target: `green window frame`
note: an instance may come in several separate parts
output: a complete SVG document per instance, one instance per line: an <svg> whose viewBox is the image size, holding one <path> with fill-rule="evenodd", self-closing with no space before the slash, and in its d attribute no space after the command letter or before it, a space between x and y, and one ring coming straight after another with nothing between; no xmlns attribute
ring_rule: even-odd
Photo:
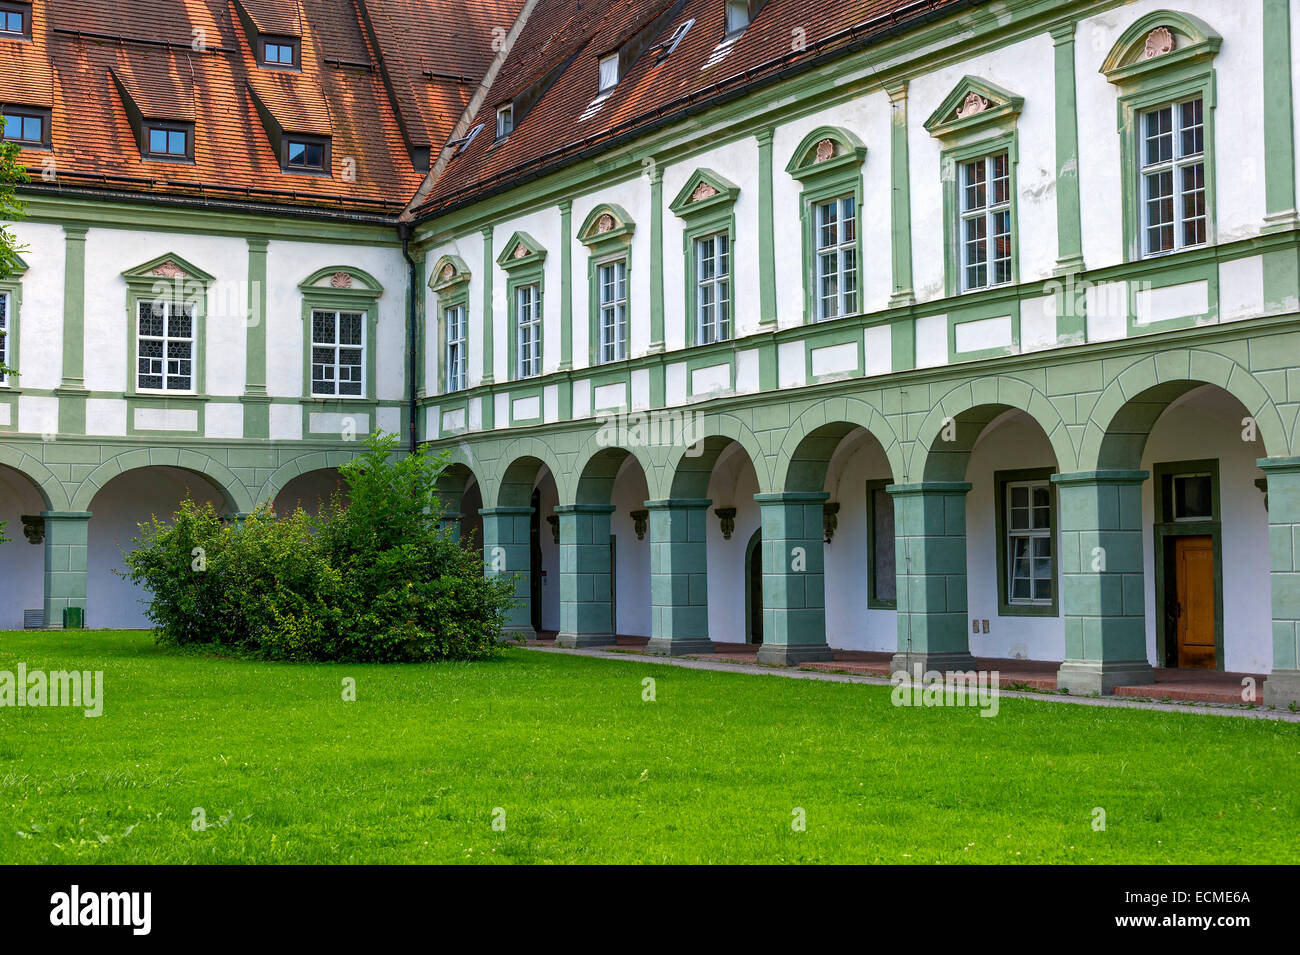
<svg viewBox="0 0 1300 955"><path fill-rule="evenodd" d="M1019 281L1018 227L1018 142L1017 119L1023 107L1023 97L973 76L965 76L923 124L930 135L941 143L940 161L943 207L945 295L951 296L1013 286ZM1005 182L1000 191L996 183Z"/></svg>
<svg viewBox="0 0 1300 955"><path fill-rule="evenodd" d="M507 273L508 341L508 374L510 381L540 377L544 372L544 268L547 252L533 237L524 232L515 232L504 245L496 263ZM533 332L526 343L523 338L530 328Z"/></svg>
<svg viewBox="0 0 1300 955"><path fill-rule="evenodd" d="M1116 41L1100 70L1117 89L1117 121L1121 147L1121 182L1125 261L1131 262L1215 244L1215 124L1216 88L1214 62L1223 39L1199 18L1169 11L1155 11L1136 20ZM1165 172L1165 163L1147 163L1147 116L1169 107L1173 113L1170 164L1174 246L1150 249L1148 228L1147 174ZM1203 241L1192 243L1181 242L1183 186L1181 169L1200 167L1198 187L1203 213ZM1200 100L1202 150L1199 157L1184 155L1179 128L1182 105Z"/></svg>
<svg viewBox="0 0 1300 955"><path fill-rule="evenodd" d="M994 480L997 544L999 616L1037 616L1054 617L1059 615L1060 568L1059 549L1060 528L1056 485L1051 480L1054 468L995 471ZM1018 555L1012 544L1013 540L1028 542L1029 553L1020 559L1028 562L1032 582L1046 580L1050 586L1050 597L1043 598L1032 592L1026 597L1013 595L1013 574L1017 579L1025 576L1017 573ZM1023 491L1027 520L1018 519L1013 510L1022 510L1016 497ZM1040 576L1035 572L1034 561L1049 561L1048 573ZM1047 527L1040 526L1037 511L1047 510ZM1045 489L1045 503L1038 503L1036 492ZM1043 554L1037 542L1045 540L1047 553Z"/></svg>
<svg viewBox="0 0 1300 955"><path fill-rule="evenodd" d="M445 255L434 265L428 285L435 297L435 316L437 353L434 358L436 373L437 393L444 395L468 389L470 347L469 324L469 288L471 275L464 261L455 255ZM463 335L460 344L461 375L459 381L453 381L449 334L449 313L456 309L461 310Z"/></svg>
<svg viewBox="0 0 1300 955"><path fill-rule="evenodd" d="M20 257L16 257L16 267L11 273L0 280L0 300L3 312L0 316L0 389L11 389L13 385L12 378L17 377L18 369L19 327L22 299L22 275L27 271L27 265ZM10 369L14 374L6 374L5 368Z"/></svg>
<svg viewBox="0 0 1300 955"><path fill-rule="evenodd" d="M127 286L128 369L126 394L131 397L182 398L198 398L205 395L206 329L207 294L215 278L176 255L166 254L122 274ZM142 309L147 307L164 311L163 330L166 334L141 336ZM161 387L140 387L143 361L149 361L151 369L157 366L164 381ZM171 318L180 308L189 311L188 335L172 334ZM189 378L189 388L166 388L167 379L172 377ZM179 353L184 349L170 349L173 343L189 342L188 356ZM140 353L143 342L160 342L162 346L145 346L146 351L159 351L157 355ZM188 362L189 376L184 375L180 362Z"/></svg>
<svg viewBox="0 0 1300 955"><path fill-rule="evenodd" d="M578 239L588 248L589 363L590 367L615 364L631 359L630 331L633 319L631 303L632 261L632 242L635 225L623 207L610 203L600 203L588 214L578 232ZM603 355L601 331L604 311L610 308L614 310L616 328L621 327L625 335L621 352L617 349L619 335L614 336L614 354L607 358ZM621 261L623 269L623 298L602 305L602 268L616 269ZM620 303L622 307L621 322L617 316Z"/></svg>
<svg viewBox="0 0 1300 955"><path fill-rule="evenodd" d="M895 545L896 529L893 520L893 496L886 490L893 482L890 478L866 481L867 544L868 548L867 576L868 580L867 601L869 609L897 609L897 565ZM887 507L890 516L888 553L892 556L882 562L879 558L882 550L884 531L877 509L882 499ZM890 580L894 596L882 592L880 585L882 580Z"/></svg>
<svg viewBox="0 0 1300 955"><path fill-rule="evenodd" d="M315 272L299 285L302 302L303 349L303 375L302 396L306 402L344 412L354 411L361 406L376 406L376 368L378 313L378 302L383 293L382 286L371 276L362 270L349 267L331 267ZM361 362L362 386L360 395L314 394L312 384L313 346L313 315L317 313L349 313L361 315L363 350Z"/></svg>
<svg viewBox="0 0 1300 955"><path fill-rule="evenodd" d="M800 204L804 298L804 322L808 324L861 314L864 309L863 279L865 267L860 219L863 202L862 166L868 150L854 134L840 127L822 126L808 133L798 146L786 168L787 173L802 185ZM818 209L827 207L832 201L836 201L837 223L843 221L844 203L851 202L854 215L853 235L845 238L837 224L835 250L837 264L836 315L825 314L819 303L823 301L819 250L823 244L819 240ZM853 300L848 302L842 279L847 272L844 263L851 256L854 277ZM850 303L853 311L845 310Z"/></svg>
<svg viewBox="0 0 1300 955"><path fill-rule="evenodd" d="M730 340L736 337L737 293L735 274L736 235L734 209L740 188L710 169L698 169L686 182L670 205L670 209L683 222L684 302L683 320L686 346L690 347ZM727 272L723 276L715 268L724 242ZM713 310L708 329L704 320L706 309L711 306ZM700 253L711 244L712 255L705 257ZM725 282L725 317L723 313L723 282ZM706 296L711 298L707 304L701 300Z"/></svg>

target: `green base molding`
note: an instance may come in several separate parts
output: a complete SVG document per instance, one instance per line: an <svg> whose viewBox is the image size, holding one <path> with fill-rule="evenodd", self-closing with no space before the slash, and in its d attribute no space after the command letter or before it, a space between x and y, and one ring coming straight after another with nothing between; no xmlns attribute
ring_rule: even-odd
<svg viewBox="0 0 1300 955"><path fill-rule="evenodd" d="M919 665L923 676L927 673L971 672L977 670L975 658L969 652L953 651L909 651L895 653L890 662L890 674L906 673L910 678L914 677Z"/></svg>
<svg viewBox="0 0 1300 955"><path fill-rule="evenodd" d="M1300 670L1273 670L1266 678L1263 689L1263 703L1268 706L1283 708L1300 707Z"/></svg>
<svg viewBox="0 0 1300 955"><path fill-rule="evenodd" d="M1118 686L1154 684L1154 669L1147 661L1109 661L1067 660L1061 665L1057 675L1057 691L1067 692L1074 696L1108 695Z"/></svg>
<svg viewBox="0 0 1300 955"><path fill-rule="evenodd" d="M610 646L618 644L616 639L611 633L578 633L561 631L556 637L556 647L575 649Z"/></svg>
<svg viewBox="0 0 1300 955"><path fill-rule="evenodd" d="M707 638L687 637L672 638L668 637L653 637L643 649L648 654L663 656L680 656L694 654L710 654L714 652L713 642Z"/></svg>
<svg viewBox="0 0 1300 955"><path fill-rule="evenodd" d="M764 643L758 651L757 662L766 665L793 666L811 662L828 662L833 660L833 652L830 647L824 644L778 644Z"/></svg>
<svg viewBox="0 0 1300 955"><path fill-rule="evenodd" d="M505 626L496 640L500 643L527 643L538 642L538 632L531 627Z"/></svg>

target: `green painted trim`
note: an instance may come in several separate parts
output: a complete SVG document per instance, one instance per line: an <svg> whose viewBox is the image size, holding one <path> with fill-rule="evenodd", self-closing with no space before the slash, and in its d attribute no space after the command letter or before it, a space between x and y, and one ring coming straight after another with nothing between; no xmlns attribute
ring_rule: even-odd
<svg viewBox="0 0 1300 955"><path fill-rule="evenodd" d="M1203 21L1191 15L1165 10L1158 10L1147 14L1132 23L1113 45L1099 70L1111 83L1122 85L1146 82L1150 77L1190 68L1203 71L1222 46L1222 37ZM1148 33L1159 27L1169 28L1174 34L1176 44L1171 52L1152 57L1145 56L1145 44Z"/></svg>
<svg viewBox="0 0 1300 955"><path fill-rule="evenodd" d="M889 307L907 307L915 303L912 255L912 237L911 212L908 106L907 93L909 83L905 80L886 88L891 102L891 136L890 149L892 238L891 255L893 289L889 302Z"/></svg>
<svg viewBox="0 0 1300 955"><path fill-rule="evenodd" d="M727 337L720 341L732 341L735 337L739 295L736 279L736 231L734 209L734 200L739 187L733 187L735 191L727 199L722 192L707 201L707 208L674 210L683 219L684 339L688 349L698 345L699 320L697 296L697 258L695 252L695 241L712 235L724 234L728 237L729 283L729 328Z"/></svg>
<svg viewBox="0 0 1300 955"><path fill-rule="evenodd" d="M186 398L206 400L207 293L216 278L176 255L168 253L121 273L126 285L127 366L126 397L133 398L137 396L165 399L164 404L149 403L150 407L186 407L165 403L170 400ZM139 307L142 302L163 300L175 304L193 305L194 315L192 330L192 389L188 392L142 391L138 390L138 337ZM165 266L177 268L184 274L173 278L153 274L154 270ZM128 434L134 433L134 409L128 406ZM197 433L203 431L202 412L200 408Z"/></svg>
<svg viewBox="0 0 1300 955"><path fill-rule="evenodd" d="M518 259L507 275L506 291L507 295L508 363L507 375L510 382L535 382L544 377L545 361L545 284L544 261L546 252L542 250L526 256L527 265L518 264ZM543 372L533 376L522 377L519 367L517 290L532 285L537 287L537 307L540 321L538 326L539 334L538 345L539 367ZM513 420L513 400L516 396L511 393L511 417Z"/></svg>
<svg viewBox="0 0 1300 955"><path fill-rule="evenodd" d="M205 432L205 409L209 401L209 397L202 395L184 395L176 396L148 393L140 393L127 396L126 430L128 436L143 436L152 437L162 434L201 439ZM136 413L140 410L170 410L191 411L195 412L195 427L191 429L144 429L136 426Z"/></svg>
<svg viewBox="0 0 1300 955"><path fill-rule="evenodd" d="M65 225L64 310L62 328L62 376L58 414L58 427L61 434L79 434L85 431L85 414L84 349L86 240L87 228L83 225Z"/></svg>
<svg viewBox="0 0 1300 955"><path fill-rule="evenodd" d="M464 309L466 330L465 341L466 383L468 387L468 363L471 352L468 320L469 310L469 287L468 280L445 286L442 291L436 293L436 301L437 314L435 319L436 337L439 347L439 351L434 360L436 371L436 387L438 396L464 393L468 388L449 392L447 381L447 329L446 312L455 306Z"/></svg>
<svg viewBox="0 0 1300 955"><path fill-rule="evenodd" d="M1300 228L1300 217L1297 213L1294 105L1292 71L1290 0L1263 0L1263 133L1265 152L1265 197L1266 203L1265 228L1269 231Z"/></svg>
<svg viewBox="0 0 1300 955"><path fill-rule="evenodd" d="M482 372L481 385L490 389L494 382L494 332L495 328L494 271L493 243L494 229L489 225L481 230L483 241L483 288L481 324L482 332ZM485 402L483 426L490 431L493 424L493 402L489 400Z"/></svg>
<svg viewBox="0 0 1300 955"><path fill-rule="evenodd" d="M302 419L302 435L317 434L310 431L310 414L315 413L367 413L369 431L376 427L374 411L377 406L376 360L378 335L379 299L384 292L377 282L359 270L344 268L327 268L315 273L300 285L303 352ZM361 397L313 396L311 388L311 318L313 310L332 311L357 311L365 314L365 344L364 348L365 378ZM362 289L346 289L317 286L311 282L336 272L346 272L371 283L374 287ZM358 431L356 438L365 436ZM340 440L347 440L341 433Z"/></svg>
<svg viewBox="0 0 1300 955"><path fill-rule="evenodd" d="M248 311L245 340L245 383L243 395L242 430L244 437L263 439L269 438L269 415L266 366L267 342L266 334L268 289L267 252L270 241L251 237L248 241Z"/></svg>
<svg viewBox="0 0 1300 955"><path fill-rule="evenodd" d="M663 171L661 166L653 163L650 167L651 198L650 281L650 337L648 351L653 354L665 351L665 308L663 262L664 247L663 230Z"/></svg>
<svg viewBox="0 0 1300 955"><path fill-rule="evenodd" d="M753 591L752 580L752 564L753 554L756 547L761 548L762 532L760 526L751 536L746 546L744 571L745 607L746 618L745 637L745 644L753 644L754 626L754 610L752 596ZM763 608L759 606L760 622Z"/></svg>
<svg viewBox="0 0 1300 955"><path fill-rule="evenodd" d="M562 373L572 368L572 335L573 319L572 296L572 200L566 199L559 204L561 223L561 246L560 251L561 273L561 313L560 317L561 337L561 357L559 369ZM567 389L562 388L561 404L571 406L571 393L567 393ZM562 417L568 418L571 411L562 409Z"/></svg>
<svg viewBox="0 0 1300 955"><path fill-rule="evenodd" d="M941 155L943 206L945 296L951 298L1002 289L1014 288L1020 284L1019 263L1018 190L1018 132L1015 125L1016 111L1005 114L1007 125L1000 121L994 125L988 121L962 127L969 134L959 139L945 140ZM1010 183L1011 247L1011 282L966 290L962 289L961 236L959 167L962 163L1003 152L1007 152ZM990 258L988 264L991 281L993 264Z"/></svg>
<svg viewBox="0 0 1300 955"><path fill-rule="evenodd" d="M1019 297L1013 294L1007 295L1007 286L1000 286L990 290L979 290L982 294L966 308L954 308L948 313L947 330L948 364L1008 356L1018 354L1020 350L1021 332L1020 326L1021 318ZM957 347L957 333L960 326L976 322L1005 317L1009 318L1011 327L1011 341L1009 345L960 352Z"/></svg>
<svg viewBox="0 0 1300 955"><path fill-rule="evenodd" d="M1220 506L1219 459L1195 460L1155 463L1153 467L1153 523L1155 570L1154 586L1157 654L1159 665L1166 666L1171 652L1176 652L1176 648L1169 645L1170 636L1162 602L1170 573L1165 560L1165 544L1168 539L1183 536L1211 536L1214 559L1215 615L1215 669L1221 671L1225 668L1222 547L1222 516ZM1166 481L1177 473L1209 471L1212 484L1212 517L1210 521L1176 522L1164 518L1167 499Z"/></svg>
<svg viewBox="0 0 1300 955"><path fill-rule="evenodd" d="M804 296L804 325L816 324L816 246L814 206L818 203L850 195L854 198L856 219L855 248L857 271L857 314L862 314L864 301L863 214L863 188L862 167L867 150L853 132L837 127L823 126L808 133L798 146L786 168L787 173L802 184L800 211L802 242L802 269ZM816 155L818 144L827 139L833 144L835 152L830 158L817 162ZM849 316L840 316L830 321L840 321Z"/></svg>
<svg viewBox="0 0 1300 955"><path fill-rule="evenodd" d="M1061 585L1059 501L1055 483L1051 480L1055 468L996 470L993 477L997 556L998 613L1000 617L1034 616L1043 617L1056 617L1060 615L1059 605ZM1009 562L1007 533L1006 494L1007 484L1026 481L1049 481L1050 505L1050 531L1052 570L1052 598L1050 604L1019 604L1011 602L1008 592L1008 578Z"/></svg>
<svg viewBox="0 0 1300 955"><path fill-rule="evenodd" d="M759 130L755 135L759 149L758 166L759 177L758 208L759 275L759 327L777 325L777 311L775 247L773 152L774 127L769 126Z"/></svg>
<svg viewBox="0 0 1300 955"><path fill-rule="evenodd" d="M503 245L503 250L496 260L496 264L509 274L517 271L529 270L541 266L547 255L546 249L526 232L516 230Z"/></svg>
<svg viewBox="0 0 1300 955"><path fill-rule="evenodd" d="M579 231L579 240L589 249L588 266L588 304L589 320L588 339L589 353L588 366L592 368L626 362L632 358L632 341L631 336L635 318L632 280L633 268L631 249L632 236L635 227L625 211L613 204L602 203L590 212ZM598 267L624 260L626 271L628 343L626 358L607 363L599 361L600 349L599 334L600 312ZM608 213L614 219L614 227L603 233L598 231L600 217Z"/></svg>
<svg viewBox="0 0 1300 955"><path fill-rule="evenodd" d="M988 135L990 129L1004 131L1013 126L1024 105L1024 98L988 81L969 75L963 77L923 125L930 135L947 143L958 145ZM971 94L981 97L986 104L977 111L964 116L958 114Z"/></svg>
<svg viewBox="0 0 1300 955"><path fill-rule="evenodd" d="M1166 268L1142 283L1128 282L1128 301L1127 332L1129 337L1216 322L1219 311L1219 271L1216 264L1209 263ZM1178 285L1205 281L1207 289L1207 309L1204 313L1138 323L1137 296L1143 291L1153 291Z"/></svg>
<svg viewBox="0 0 1300 955"><path fill-rule="evenodd" d="M1081 271L1085 266L1083 259L1076 81L1075 40L1077 25L1072 19L1050 30L1054 45L1055 147L1058 254L1054 274L1063 275ZM1058 327L1058 334L1073 335L1073 326L1063 330Z"/></svg>
<svg viewBox="0 0 1300 955"><path fill-rule="evenodd" d="M22 275L27 270L24 264L16 273L0 278L0 292L9 296L5 329L0 335L5 346L0 367L8 367L14 373L0 378L0 395L4 394L14 387L14 379L21 379L19 364L20 324L23 290ZM17 427L17 402L11 415L11 426L0 426L5 430Z"/></svg>
<svg viewBox="0 0 1300 955"><path fill-rule="evenodd" d="M614 203L602 202L590 211L578 231L579 241L589 248L589 253L594 256L604 256L617 251L630 251L631 239L636 225L624 208ZM599 228L601 220L607 214L614 221L611 227L603 231Z"/></svg>
<svg viewBox="0 0 1300 955"><path fill-rule="evenodd" d="M875 560L877 551L877 530L874 512L874 495L876 491L883 491L894 482L892 478L867 480L865 485L866 499L867 581L868 588L867 599L868 609L897 610L897 599L884 599L877 596ZM896 575L896 557L894 569Z"/></svg>
<svg viewBox="0 0 1300 955"><path fill-rule="evenodd" d="M361 298L382 295L383 287L373 276L361 269L350 266L332 266L319 269L298 284L298 289L305 293L323 289L340 295ZM353 282L360 281L363 287L359 289L354 287L338 288L331 286L322 286L318 284L327 279L332 279L338 275L348 275Z"/></svg>

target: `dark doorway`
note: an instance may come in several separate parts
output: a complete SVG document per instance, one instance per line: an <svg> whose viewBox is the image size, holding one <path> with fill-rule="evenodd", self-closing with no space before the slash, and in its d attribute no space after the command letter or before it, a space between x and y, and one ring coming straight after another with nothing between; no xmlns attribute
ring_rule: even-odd
<svg viewBox="0 0 1300 955"><path fill-rule="evenodd" d="M746 573L747 587L746 595L748 628L747 637L749 643L756 644L763 644L763 599L762 576L762 550L761 531L756 531L750 541L747 552L747 569Z"/></svg>

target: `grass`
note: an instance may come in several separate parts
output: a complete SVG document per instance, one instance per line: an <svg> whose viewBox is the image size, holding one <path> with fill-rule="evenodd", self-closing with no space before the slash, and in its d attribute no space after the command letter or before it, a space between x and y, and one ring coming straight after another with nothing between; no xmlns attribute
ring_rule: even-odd
<svg viewBox="0 0 1300 955"><path fill-rule="evenodd" d="M1300 726L1279 722L1003 699L996 719L969 708L894 708L887 688L686 669L513 650L493 663L404 666L290 665L221 659L159 650L146 633L0 633L0 668L104 670L105 714L92 719L73 709L0 708L0 863L640 862L1300 862ZM356 679L357 702L342 701L342 680ZM656 679L656 702L642 701L646 676ZM207 830L190 826L197 807L206 813ZM1105 810L1105 831L1092 828L1097 807ZM791 827L798 808L806 814L806 831ZM497 808L504 810L504 832L491 826Z"/></svg>

